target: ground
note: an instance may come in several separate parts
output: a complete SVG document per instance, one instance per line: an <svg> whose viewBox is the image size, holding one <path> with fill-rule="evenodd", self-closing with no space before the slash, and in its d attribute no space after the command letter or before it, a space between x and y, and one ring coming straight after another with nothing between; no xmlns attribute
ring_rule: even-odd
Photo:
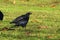
<svg viewBox="0 0 60 40"><path fill-rule="evenodd" d="M4 20L2 21L0 21L0 29L1 29L5 27L9 27L8 28L14 25L10 24L11 21L17 17L26 13L27 12L32 12L32 15L31 15L28 23L26 27L26 31L25 29L21 27L17 28L14 29L16 30L4 30L0 31L0 40L60 40L60 0L48 0L50 1L46 0L35 0L31 1L33 0L28 1L24 0L26 1L22 0L16 0L16 2L14 5L13 1L7 0L0 0L0 10L3 12L4 16Z"/></svg>

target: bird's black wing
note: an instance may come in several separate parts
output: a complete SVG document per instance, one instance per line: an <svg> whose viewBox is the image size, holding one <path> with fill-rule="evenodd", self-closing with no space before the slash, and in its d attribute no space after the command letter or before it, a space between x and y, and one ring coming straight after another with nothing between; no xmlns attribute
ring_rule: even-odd
<svg viewBox="0 0 60 40"><path fill-rule="evenodd" d="M26 25L28 21L26 20L22 20L18 22L17 21L16 26L22 26L22 27L26 26Z"/></svg>
<svg viewBox="0 0 60 40"><path fill-rule="evenodd" d="M23 17L26 15L21 15L23 16L20 16L13 20L11 23L15 23L25 18Z"/></svg>
<svg viewBox="0 0 60 40"><path fill-rule="evenodd" d="M19 21L18 24L20 25L24 24L23 25L27 23L29 21L25 20L21 20L23 21Z"/></svg>

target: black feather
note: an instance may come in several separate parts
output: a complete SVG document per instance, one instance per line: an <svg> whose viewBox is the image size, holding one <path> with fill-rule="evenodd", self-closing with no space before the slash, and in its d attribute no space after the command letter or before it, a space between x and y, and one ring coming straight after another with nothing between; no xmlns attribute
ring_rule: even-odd
<svg viewBox="0 0 60 40"><path fill-rule="evenodd" d="M14 26L19 26L26 27L27 22L28 24L30 14L32 13L29 12L24 15L22 15L18 17L11 22L10 21L11 25L13 23L16 25Z"/></svg>
<svg viewBox="0 0 60 40"><path fill-rule="evenodd" d="M3 20L3 16L4 16L2 12L0 10L0 20L2 21Z"/></svg>

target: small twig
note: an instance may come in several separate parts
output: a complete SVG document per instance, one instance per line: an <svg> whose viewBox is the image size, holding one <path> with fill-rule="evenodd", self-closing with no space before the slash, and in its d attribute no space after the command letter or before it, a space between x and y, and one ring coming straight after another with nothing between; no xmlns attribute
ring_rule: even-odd
<svg viewBox="0 0 60 40"><path fill-rule="evenodd" d="M14 28L10 28L4 27L5 28L1 28L0 31L7 30L16 30Z"/></svg>

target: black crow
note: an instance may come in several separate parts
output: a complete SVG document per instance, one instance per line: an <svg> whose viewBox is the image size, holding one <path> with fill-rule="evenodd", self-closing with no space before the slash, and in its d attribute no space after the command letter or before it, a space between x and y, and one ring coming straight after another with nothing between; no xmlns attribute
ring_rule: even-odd
<svg viewBox="0 0 60 40"><path fill-rule="evenodd" d="M4 16L2 12L0 10L0 20L2 21L3 20L3 16Z"/></svg>
<svg viewBox="0 0 60 40"><path fill-rule="evenodd" d="M29 12L24 15L18 17L14 20L11 22L9 22L15 24L15 26L19 26L26 27L27 22L28 24L30 14L31 14L33 13Z"/></svg>

